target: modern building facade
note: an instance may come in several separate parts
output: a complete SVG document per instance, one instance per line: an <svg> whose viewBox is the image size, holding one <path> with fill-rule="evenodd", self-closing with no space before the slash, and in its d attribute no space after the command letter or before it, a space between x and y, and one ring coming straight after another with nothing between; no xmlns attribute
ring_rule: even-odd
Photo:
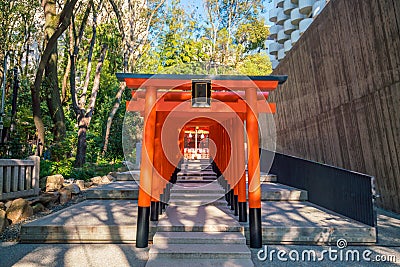
<svg viewBox="0 0 400 267"><path fill-rule="evenodd" d="M269 52L271 59L273 69L275 69L279 63L291 49L294 44L298 41L300 37L307 29L313 21L314 19L321 11L330 0L274 0L274 7L269 12L269 21L275 24L270 27L270 37L275 41L269 44Z"/></svg>

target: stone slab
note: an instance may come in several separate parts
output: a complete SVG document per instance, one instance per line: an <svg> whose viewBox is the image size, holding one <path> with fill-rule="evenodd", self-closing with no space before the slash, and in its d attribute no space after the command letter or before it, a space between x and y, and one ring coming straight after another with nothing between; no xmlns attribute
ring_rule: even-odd
<svg viewBox="0 0 400 267"><path fill-rule="evenodd" d="M188 231L197 232L242 232L243 229L236 219L227 214L216 206L208 205L207 206L191 207L181 207L183 206L174 207L168 206L166 213L159 221L157 228L158 231L171 232L190 232Z"/></svg>
<svg viewBox="0 0 400 267"><path fill-rule="evenodd" d="M212 182L204 184L202 183L196 184L198 183L185 183L175 184L171 190L171 194L174 193L204 193L221 194L225 194L225 191L217 181Z"/></svg>
<svg viewBox="0 0 400 267"><path fill-rule="evenodd" d="M273 174L269 174L262 172L260 174L260 179L261 183L270 183L277 182L277 176Z"/></svg>
<svg viewBox="0 0 400 267"><path fill-rule="evenodd" d="M136 236L137 201L131 200L87 200L24 225L21 227L21 242L38 243L36 242L48 243L58 243L62 242L67 243L126 243L135 242ZM152 223L149 238L151 241L156 229L156 224Z"/></svg>
<svg viewBox="0 0 400 267"><path fill-rule="evenodd" d="M136 181L118 181L112 183L103 185L86 190L87 195L86 196L87 199L133 199L138 200L138 195L139 187Z"/></svg>
<svg viewBox="0 0 400 267"><path fill-rule="evenodd" d="M179 259L179 262L175 259L168 259L162 258L164 259L152 259L147 262L146 267L161 267L159 266L168 267L177 267L177 265L183 266L198 267L214 267L218 266L225 267L249 267L254 266L252 260L248 259Z"/></svg>
<svg viewBox="0 0 400 267"><path fill-rule="evenodd" d="M176 259L251 259L251 253L247 246L240 244L224 244L222 247L221 244L168 244L167 246L164 244L153 244L153 245L149 252L149 259L161 258Z"/></svg>
<svg viewBox="0 0 400 267"><path fill-rule="evenodd" d="M202 171L194 170L185 170L178 173L178 177L181 176L211 176L216 175L216 173L212 171L208 171L206 170Z"/></svg>
<svg viewBox="0 0 400 267"><path fill-rule="evenodd" d="M261 185L262 197L261 195L262 200L271 201L304 201L308 200L308 192L304 190L299 189L285 185L276 183L263 183Z"/></svg>
<svg viewBox="0 0 400 267"><path fill-rule="evenodd" d="M226 206L227 204L228 203L224 200L217 199L209 200L187 199L188 200L176 199L169 199L171 200L167 203L171 206L180 206L193 207L209 205L220 206Z"/></svg>
<svg viewBox="0 0 400 267"><path fill-rule="evenodd" d="M154 236L152 241L156 244L194 244L198 243L205 244L246 244L245 238L243 234L238 232L222 232L224 233L216 232L210 232L206 233L202 232L162 232L158 231Z"/></svg>
<svg viewBox="0 0 400 267"><path fill-rule="evenodd" d="M197 198L195 199L209 200L209 199L213 200L217 200L223 197L225 195L223 194L217 193L219 194L211 193L196 193L198 194L192 193L182 193L174 192L170 194L170 197L174 199L174 200L181 199L192 199Z"/></svg>
<svg viewBox="0 0 400 267"><path fill-rule="evenodd" d="M122 172L117 173L117 181L139 181L140 179L140 170L132 170L134 171Z"/></svg>
<svg viewBox="0 0 400 267"><path fill-rule="evenodd" d="M360 243L367 244L376 242L376 232L375 228L358 222L308 202L302 202L294 201L290 202L278 201L262 201L262 221L263 243L268 244L316 244L320 243L329 244L334 243L340 238L345 238L348 243ZM249 226L246 222L245 227L246 237L249 237Z"/></svg>

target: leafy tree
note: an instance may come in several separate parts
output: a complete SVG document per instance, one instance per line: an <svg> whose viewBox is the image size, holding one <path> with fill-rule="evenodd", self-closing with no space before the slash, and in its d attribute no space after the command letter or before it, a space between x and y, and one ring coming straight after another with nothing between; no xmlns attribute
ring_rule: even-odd
<svg viewBox="0 0 400 267"><path fill-rule="evenodd" d="M55 22L53 25L54 29L55 29L53 33L47 41L43 52L41 56L39 65L37 70L34 84L31 86L32 104L32 110L35 124L37 131L38 139L38 143L37 154L42 156L42 149L45 143L45 127L43 122L41 109L40 104L40 91L44 72L48 62L53 54L55 48L57 44L58 39L68 27L70 23L71 17L76 4L78 0L71 0L66 2L62 10L59 15L54 17ZM44 1L45 4L48 1Z"/></svg>
<svg viewBox="0 0 400 267"><path fill-rule="evenodd" d="M266 53L256 53L254 54L246 55L243 60L239 63L238 62L237 70L240 74L249 75L269 75L272 71L272 66L269 57Z"/></svg>

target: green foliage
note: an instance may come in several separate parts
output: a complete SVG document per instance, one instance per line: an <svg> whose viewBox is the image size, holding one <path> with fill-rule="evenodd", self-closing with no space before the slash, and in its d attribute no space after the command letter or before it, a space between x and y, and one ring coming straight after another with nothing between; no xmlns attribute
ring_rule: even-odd
<svg viewBox="0 0 400 267"><path fill-rule="evenodd" d="M255 53L257 54L246 55L243 60L243 61L238 64L237 69L240 74L249 75L269 75L272 71L272 66L269 57L266 53Z"/></svg>
<svg viewBox="0 0 400 267"><path fill-rule="evenodd" d="M62 160L58 162L47 160L41 160L40 165L40 177L43 177L56 174L61 174L67 179L71 178L81 180L89 181L90 178L97 176L103 176L108 174L109 172L116 171L123 166L121 161L111 162L102 161L97 164L89 163L85 164L82 168L74 168L73 165L75 158L67 158L69 159Z"/></svg>
<svg viewBox="0 0 400 267"><path fill-rule="evenodd" d="M74 158L68 158L70 159L65 159L58 162L47 160L41 160L40 163L40 177L49 176L49 175L58 174L62 174L64 177L69 178L71 174L73 167L73 162Z"/></svg>
<svg viewBox="0 0 400 267"><path fill-rule="evenodd" d="M54 140L53 125L46 103L42 101L41 106L46 133L45 160L41 160L41 176L59 173L67 178L86 179L117 169L124 158L122 143L131 144L129 160L135 162L135 144L141 139L143 124L142 118L137 114L125 115L125 101L131 98L130 90L125 91L120 107L113 120L107 152L103 157L101 153L104 142L107 118L115 102L115 96L119 89L119 82L114 74L123 70L124 59L129 63L128 70L139 73L223 74L268 75L272 70L268 55L263 52L265 41L269 33L264 21L261 17L262 1L232 0L205 0L205 5L210 7L210 14L199 11L189 11L177 0L172 0L160 10L151 26L148 36L149 40L142 44L137 44L142 37L131 35L136 29L132 29L129 21L123 18L123 25L130 34L124 33L133 46L141 49L127 51L116 18L113 14L107 1L103 3L104 9L99 17L97 29L97 39L94 49L91 77L87 97L90 97L98 54L103 44L108 45L108 51L101 74L100 86L92 119L87 134L87 164L80 168L74 168L72 164L76 153L77 135L76 115L72 109L71 95L67 84L66 99L63 104L67 134L66 138L60 142ZM5 118L6 126L10 126L14 120L16 126L6 146L0 147L0 157L24 158L33 154L36 144L36 131L31 110L31 97L30 88L33 83L38 62L31 61L26 67L23 66L24 52L32 40L42 45L42 24L38 22L44 14L38 0L26 1L0 1L0 19L4 24L0 31L0 60L4 56L3 52L13 47L16 51L17 64L20 68L20 89L18 93L18 109L15 118L11 117L11 103L12 95L10 76L7 88ZM80 96L87 65L87 58L92 32L91 17L85 26L83 38L77 61L77 88ZM69 55L69 35L67 31L58 41L58 67L60 87L65 73ZM82 20L85 4L75 11L74 23L78 31ZM150 15L159 1L149 1L146 16ZM134 126L123 129L123 124ZM47 99L43 89L42 100ZM58 161L48 161L49 157ZM119 6L122 1L115 1Z"/></svg>
<svg viewBox="0 0 400 267"><path fill-rule="evenodd" d="M242 44L245 48L244 52L249 52L253 50L260 50L265 48L265 42L269 34L269 30L265 23L264 19L255 19L254 19L247 23L240 24L238 29L235 35L237 43Z"/></svg>

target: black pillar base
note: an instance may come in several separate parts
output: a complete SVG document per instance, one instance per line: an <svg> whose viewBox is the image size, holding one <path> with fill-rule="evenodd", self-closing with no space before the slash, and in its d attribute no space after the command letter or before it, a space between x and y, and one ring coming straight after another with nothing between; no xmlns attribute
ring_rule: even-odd
<svg viewBox="0 0 400 267"><path fill-rule="evenodd" d="M230 204L231 202L230 207L231 205L230 209L233 210L235 209L235 203L234 196L234 192L233 188L230 192Z"/></svg>
<svg viewBox="0 0 400 267"><path fill-rule="evenodd" d="M138 210L137 226L136 243L136 247L139 248L144 248L148 247L149 226L150 207L140 207L139 205Z"/></svg>
<svg viewBox="0 0 400 267"><path fill-rule="evenodd" d="M151 201L151 208L150 221L158 221L159 213L159 202L157 202Z"/></svg>
<svg viewBox="0 0 400 267"><path fill-rule="evenodd" d="M250 248L261 248L262 246L262 238L261 217L261 208L249 208L249 218L250 238Z"/></svg>
<svg viewBox="0 0 400 267"><path fill-rule="evenodd" d="M163 210L162 209L162 204L164 204L160 201L158 202L156 203L158 203L158 207L159 215L162 215Z"/></svg>
<svg viewBox="0 0 400 267"><path fill-rule="evenodd" d="M239 222L247 222L247 202L238 202L239 216Z"/></svg>
<svg viewBox="0 0 400 267"><path fill-rule="evenodd" d="M238 216L238 195L234 195L234 215L237 216Z"/></svg>
<svg viewBox="0 0 400 267"><path fill-rule="evenodd" d="M229 206L231 205L231 190L229 190L226 194L226 200Z"/></svg>

